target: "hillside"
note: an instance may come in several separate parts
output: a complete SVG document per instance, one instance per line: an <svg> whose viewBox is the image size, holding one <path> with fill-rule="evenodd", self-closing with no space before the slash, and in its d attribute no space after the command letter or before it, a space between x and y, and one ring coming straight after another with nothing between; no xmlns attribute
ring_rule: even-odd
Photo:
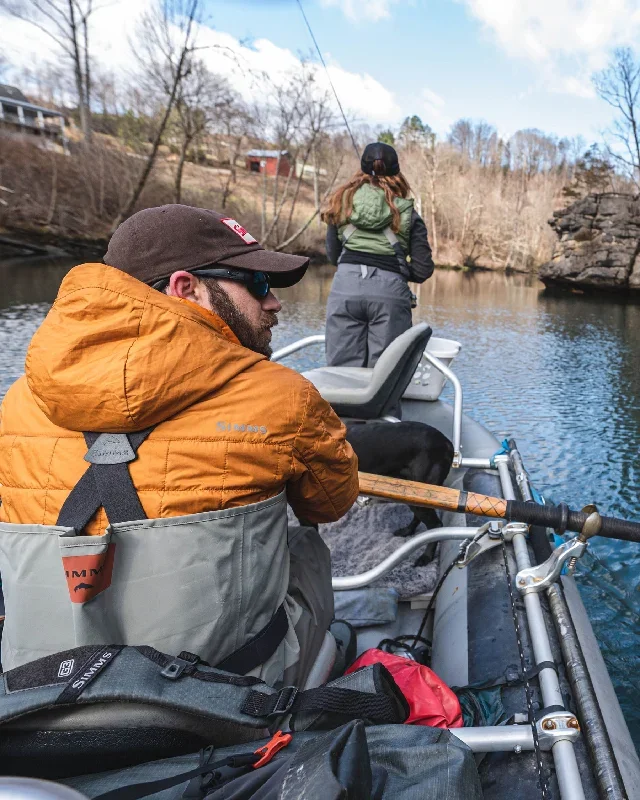
<svg viewBox="0 0 640 800"><path fill-rule="evenodd" d="M70 155L39 147L37 138L3 136L0 152L0 227L7 231L53 244L63 244L67 241L86 243L107 241L114 220L123 206L145 161L145 155L136 152L111 136L95 135L90 146L72 142ZM273 216L275 179L247 171L242 157L237 159L235 166L207 166L186 162L183 173L181 202L225 212L236 218L258 238L262 238L262 214L263 196L266 188L268 226ZM303 225L315 211L313 184L307 176L300 181L293 210L290 203L299 179L292 175L288 188L289 200L284 204L279 222L271 234L269 244L274 247L282 239L287 228L289 235ZM175 201L175 179L178 158L163 145L138 204L138 209ZM294 242L297 252L315 252L323 248L324 226L317 220ZM281 176L279 180L277 207L281 204L286 182Z"/></svg>

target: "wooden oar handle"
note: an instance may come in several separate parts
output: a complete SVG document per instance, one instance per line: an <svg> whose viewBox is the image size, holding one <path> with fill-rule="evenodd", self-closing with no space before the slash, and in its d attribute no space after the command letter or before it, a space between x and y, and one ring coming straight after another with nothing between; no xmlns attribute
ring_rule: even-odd
<svg viewBox="0 0 640 800"><path fill-rule="evenodd" d="M404 503L497 518L505 518L507 509L507 501L497 498L475 493L462 491L418 482L359 472L360 493Z"/></svg>

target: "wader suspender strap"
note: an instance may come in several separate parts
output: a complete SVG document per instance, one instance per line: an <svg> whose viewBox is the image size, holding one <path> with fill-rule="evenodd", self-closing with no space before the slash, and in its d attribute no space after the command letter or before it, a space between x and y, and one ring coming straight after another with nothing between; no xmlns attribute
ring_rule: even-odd
<svg viewBox="0 0 640 800"><path fill-rule="evenodd" d="M128 462L135 460L138 448L152 431L153 427L131 434L118 434L87 432L83 433L88 449L85 459L91 465L71 492L62 507L57 522L58 526L74 528L78 536L99 508L103 506L110 524L146 519L146 515L143 509L128 469ZM268 624L244 645L221 661L216 667L225 671L241 675L248 673L268 660L275 652L287 633L289 624L285 608L281 604Z"/></svg>
<svg viewBox="0 0 640 800"><path fill-rule="evenodd" d="M84 457L91 465L63 503L56 525L74 528L79 535L99 508L103 506L110 524L147 519L132 481L127 464L136 459L136 451L153 429L152 427L142 431L130 434L118 434L87 432L83 434L89 450Z"/></svg>
<svg viewBox="0 0 640 800"><path fill-rule="evenodd" d="M396 235L389 225L383 231L384 234L394 251L401 275L407 281L411 280L410 268L404 251ZM343 241L343 251L350 237L356 232L357 228L352 224L347 224L342 233Z"/></svg>

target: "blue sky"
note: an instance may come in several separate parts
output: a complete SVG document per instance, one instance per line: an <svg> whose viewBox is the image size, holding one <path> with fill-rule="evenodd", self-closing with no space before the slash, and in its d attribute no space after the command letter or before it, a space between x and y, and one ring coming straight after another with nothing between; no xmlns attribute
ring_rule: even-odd
<svg viewBox="0 0 640 800"><path fill-rule="evenodd" d="M638 2L563 0L554 3L536 0L540 16L531 16L530 3L511 0L362 0L304 0L304 7L326 59L348 71L368 74L393 93L401 114L416 113L441 132L459 117L485 118L507 136L519 128L534 127L563 136L581 135L589 142L599 138L600 131L610 123L610 109L592 93L589 77L592 70L603 65L612 47L626 44L637 31ZM312 45L295 0L217 0L208 4L212 25L246 41L265 37L279 47L306 52ZM595 35L575 34L575 27L590 16ZM566 34L559 33L541 19L547 13L558 26L566 25ZM510 15L503 25L497 17ZM346 106L350 99L348 95L341 98Z"/></svg>
<svg viewBox="0 0 640 800"><path fill-rule="evenodd" d="M458 118L486 119L506 138L521 128L535 127L558 136L582 136L587 144L597 140L611 121L611 109L595 96L590 80L592 72L605 66L614 47L640 43L640 0L302 0L344 106L366 123L397 127L406 115L417 114L442 136ZM308 54L313 46L295 0L202 0L206 5L205 25L199 31L200 52L212 71L223 73L248 100L261 100L248 73L266 71L275 79L287 80L290 72L299 68L298 54ZM155 0L108 0L92 18L91 43L99 69L119 75L124 83L134 81L137 62L133 55L137 19ZM0 51L8 55L16 74L46 60L57 64L61 55L40 30L0 13ZM246 70L239 70L224 53L234 51Z"/></svg>

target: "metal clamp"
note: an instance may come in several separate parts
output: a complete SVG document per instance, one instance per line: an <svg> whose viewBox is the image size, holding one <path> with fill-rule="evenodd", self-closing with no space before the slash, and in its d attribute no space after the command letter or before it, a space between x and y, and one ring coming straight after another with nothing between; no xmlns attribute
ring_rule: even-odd
<svg viewBox="0 0 640 800"><path fill-rule="evenodd" d="M507 542L512 541L515 535L519 535L528 536L529 528L527 524L519 522L510 522L502 527L500 533L501 537Z"/></svg>
<svg viewBox="0 0 640 800"><path fill-rule="evenodd" d="M549 752L558 741L568 741L575 742L580 736L580 726L578 720L575 715L567 711L557 711L544 715L536 724L539 742L541 750Z"/></svg>
<svg viewBox="0 0 640 800"><path fill-rule="evenodd" d="M575 565L575 560L581 557L587 548L587 544L577 537L564 543L553 551L549 558L541 564L521 570L517 573L516 584L518 591L522 594L533 592L541 592L557 581L564 565L568 561Z"/></svg>

